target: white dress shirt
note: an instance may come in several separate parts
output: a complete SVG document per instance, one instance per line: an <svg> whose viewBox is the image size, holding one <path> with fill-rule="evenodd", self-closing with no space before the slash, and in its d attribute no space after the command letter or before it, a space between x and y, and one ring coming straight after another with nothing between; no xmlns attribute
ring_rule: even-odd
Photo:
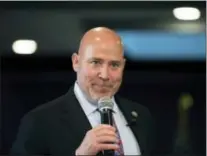
<svg viewBox="0 0 207 156"><path fill-rule="evenodd" d="M114 103L114 110L115 112L113 116L116 124L122 141L124 153L126 155L141 155L139 146L137 141L133 133L129 127L125 125L127 125L127 124L126 120L122 113L118 107L115 101L114 96L112 99ZM98 126L101 122L100 114L97 110L96 112L97 107L96 105L89 103L87 99L85 97L79 86L76 81L75 85L74 90L75 95L84 111L92 127L94 127Z"/></svg>

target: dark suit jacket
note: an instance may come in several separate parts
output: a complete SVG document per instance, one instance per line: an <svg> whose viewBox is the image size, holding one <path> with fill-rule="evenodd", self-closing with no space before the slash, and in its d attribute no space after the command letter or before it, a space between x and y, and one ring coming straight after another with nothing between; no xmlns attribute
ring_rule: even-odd
<svg viewBox="0 0 207 156"><path fill-rule="evenodd" d="M11 155L55 155L60 156L65 155L69 156L71 155L75 155L75 151L79 146L83 139L87 131L92 128L73 91L73 87L71 87L69 91L64 95L48 103L36 108L23 117L19 130L17 137L12 147L11 151ZM153 137L152 119L148 109L139 104L135 103L123 98L116 96L115 98L118 105L125 117L128 122L131 122L132 117L131 112L135 111L139 114L135 125L131 126L131 128L141 148L142 156L146 156L150 153L152 146L153 141ZM101 151L99 154L101 155Z"/></svg>

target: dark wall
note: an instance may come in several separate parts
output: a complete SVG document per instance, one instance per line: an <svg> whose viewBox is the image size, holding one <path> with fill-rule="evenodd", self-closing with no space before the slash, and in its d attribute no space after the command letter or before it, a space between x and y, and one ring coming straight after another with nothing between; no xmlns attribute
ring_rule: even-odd
<svg viewBox="0 0 207 156"><path fill-rule="evenodd" d="M192 141L192 149L194 153L205 155L205 131L206 133L205 124L205 107L206 85L205 62L189 63L149 63L151 62L140 63L130 62L126 68L123 84L119 93L120 94L132 100L134 100L148 107L150 110L155 120L157 128L156 132L157 142L156 153L168 154L172 153L174 138L176 130L177 118L177 111L178 99L181 93L186 92L191 94L194 100L194 105L190 112L190 137ZM4 58L2 63L3 67L2 78L2 108L3 112L2 117L2 153L7 153L11 145L15 138L18 128L20 120L25 113L32 109L65 93L74 82L75 80L75 75L71 68L71 62L65 59L36 59L36 62L32 59L12 59Z"/></svg>

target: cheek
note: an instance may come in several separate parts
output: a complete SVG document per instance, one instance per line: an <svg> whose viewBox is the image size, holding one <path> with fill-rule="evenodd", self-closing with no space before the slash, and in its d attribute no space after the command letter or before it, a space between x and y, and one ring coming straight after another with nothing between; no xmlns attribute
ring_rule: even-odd
<svg viewBox="0 0 207 156"><path fill-rule="evenodd" d="M111 75L111 79L112 81L117 83L121 81L122 79L122 72L118 72L120 71L116 72L112 72Z"/></svg>
<svg viewBox="0 0 207 156"><path fill-rule="evenodd" d="M83 68L82 71L82 79L83 77L84 81L88 81L88 82L92 81L95 77L96 76L96 72L90 68Z"/></svg>

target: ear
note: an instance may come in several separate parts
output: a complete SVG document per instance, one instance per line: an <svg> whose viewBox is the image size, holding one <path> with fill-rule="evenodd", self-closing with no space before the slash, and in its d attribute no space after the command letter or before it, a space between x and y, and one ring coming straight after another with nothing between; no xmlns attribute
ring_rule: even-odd
<svg viewBox="0 0 207 156"><path fill-rule="evenodd" d="M73 53L72 58L72 63L73 69L76 73L78 71L79 67L79 55L77 53Z"/></svg>

